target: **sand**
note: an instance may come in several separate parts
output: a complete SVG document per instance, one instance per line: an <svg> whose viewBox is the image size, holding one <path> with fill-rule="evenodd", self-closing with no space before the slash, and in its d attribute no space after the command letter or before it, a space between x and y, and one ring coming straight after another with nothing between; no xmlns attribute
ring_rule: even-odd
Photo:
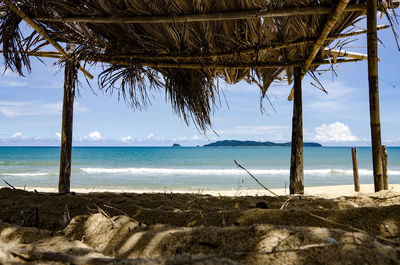
<svg viewBox="0 0 400 265"><path fill-rule="evenodd" d="M373 185L361 185L361 193L354 193L350 186L316 187L306 188L306 196L273 196L262 190L200 191L188 193L166 191L122 192L115 189L115 193L101 191L77 190L72 194L58 195L36 187L37 192L32 192L7 188L0 189L0 264L82 264L368 264L400 264L400 185L392 185L391 190L373 193ZM273 191L279 194L286 193L283 189Z"/></svg>
<svg viewBox="0 0 400 265"><path fill-rule="evenodd" d="M243 188L227 190L208 190L204 189L192 190L183 190L169 189L167 188L155 190L145 189L136 189L118 188L120 189L112 188L98 188L94 187L92 188L72 188L72 191L78 193L108 192L117 193L173 193L182 194L184 193L199 194L217 196L269 196L273 194L261 188L257 189L241 189ZM370 193L374 192L374 184L360 184L360 192L354 192L354 185L317 186L315 187L305 187L305 195L309 195L313 196L317 195L332 198L342 196L356 196L360 194ZM28 187L15 187L18 189L29 191L33 191L53 193L57 193L57 188L41 187ZM279 195L288 195L288 189L269 189ZM396 192L400 192L400 184L391 184L389 190ZM0 188L4 188L9 186L4 185L0 185Z"/></svg>

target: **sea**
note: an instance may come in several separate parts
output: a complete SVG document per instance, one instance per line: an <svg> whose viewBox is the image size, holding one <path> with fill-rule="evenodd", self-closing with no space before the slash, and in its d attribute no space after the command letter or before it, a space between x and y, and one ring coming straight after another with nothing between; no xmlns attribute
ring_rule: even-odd
<svg viewBox="0 0 400 265"><path fill-rule="evenodd" d="M72 154L71 188L123 190L133 189L138 190L182 190L186 191L207 190L217 190L256 189L261 187L244 170L235 165L234 160L244 167L268 188L284 188L288 186L290 167L290 147L73 147ZM0 177L12 185L20 187L34 187L57 188L59 165L60 147L0 147ZM304 177L306 186L325 186L349 184L353 184L353 176L351 152L351 147L304 147ZM358 147L358 154L360 184L373 184L371 147ZM389 183L400 184L400 147L387 147ZM0 179L0 186L6 186L5 182Z"/></svg>

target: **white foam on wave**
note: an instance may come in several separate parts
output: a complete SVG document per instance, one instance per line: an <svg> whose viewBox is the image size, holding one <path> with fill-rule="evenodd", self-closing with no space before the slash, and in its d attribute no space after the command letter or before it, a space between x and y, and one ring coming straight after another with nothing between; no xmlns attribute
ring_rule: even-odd
<svg viewBox="0 0 400 265"><path fill-rule="evenodd" d="M244 171L240 169L194 169L172 168L80 168L83 172L91 174L116 174L120 173L129 174L162 174L169 175L173 174L178 175L241 175ZM272 174L285 175L289 173L289 170L278 170L280 169L272 170L261 170L257 169L255 170L251 170L252 173L257 174Z"/></svg>
<svg viewBox="0 0 400 265"><path fill-rule="evenodd" d="M243 170L239 169L204 169L165 168L81 168L81 171L88 174L127 174L148 175L152 174L165 175L239 175L246 174ZM304 175L315 175L319 176L336 175L353 175L353 169L313 169L311 170L304 170ZM289 175L291 170L287 169L248 169L252 174L261 175ZM372 175L373 171L368 169L359 169L359 176ZM388 171L388 175L400 175L400 170L391 170L393 171Z"/></svg>

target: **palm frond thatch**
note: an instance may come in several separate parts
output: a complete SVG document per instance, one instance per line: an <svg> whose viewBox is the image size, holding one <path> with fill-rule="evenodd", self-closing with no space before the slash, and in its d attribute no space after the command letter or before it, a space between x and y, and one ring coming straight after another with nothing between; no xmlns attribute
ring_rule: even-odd
<svg viewBox="0 0 400 265"><path fill-rule="evenodd" d="M270 11L286 8L324 7L334 8L339 0L112 0L20 0L14 2L31 18L60 18L60 21L44 20L36 20L52 38L59 42L76 43L76 58L85 61L96 62L96 58L101 58L101 62L112 62L99 77L99 88L111 92L116 89L134 108L142 108L149 104L151 91L165 88L166 96L178 114L187 122L192 118L203 131L211 125L210 116L218 101L219 90L217 80L221 78L231 84L244 80L255 80L261 89L262 97L266 95L267 89L274 80L281 79L283 73L290 84L293 79L293 67L288 65L305 60L312 49L314 42L303 42L293 47L281 49L260 49L283 43L317 39L327 19L327 14L321 13L275 17L187 22L179 23L107 23L62 21L64 17L116 17L180 16L184 15L251 10ZM19 30L21 19L0 2L0 43L3 47L6 66L22 74L23 65L29 70L29 59L23 51L31 51L39 45L26 39ZM347 29L364 16L364 11L360 10L343 12L339 20L331 30L330 35L338 34ZM169 64L189 63L205 66L201 69L183 69L167 67L149 67L153 62ZM249 68L213 67L213 65L249 65ZM349 4L359 6L366 5L367 0L351 0ZM322 61L327 58L325 53L320 51L314 60ZM274 68L257 67L266 63L281 65ZM328 46L333 40L329 39L324 42L324 47Z"/></svg>

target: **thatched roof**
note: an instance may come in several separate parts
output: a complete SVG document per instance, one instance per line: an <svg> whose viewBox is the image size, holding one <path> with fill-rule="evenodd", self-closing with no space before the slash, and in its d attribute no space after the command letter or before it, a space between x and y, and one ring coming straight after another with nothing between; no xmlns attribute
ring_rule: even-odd
<svg viewBox="0 0 400 265"><path fill-rule="evenodd" d="M187 121L191 116L202 130L210 124L210 114L218 98L218 79L221 78L231 84L244 80L259 84L263 97L271 83L275 80L287 79L290 83L293 77L293 66L304 67L303 71L312 70L332 57L332 53L326 53L323 48L332 43L338 36L365 16L366 0L339 1L335 0L17 0L9 1L16 5L47 32L50 37L58 42L77 43L76 57L81 61L106 63L107 68L99 77L100 89L119 89L134 107L143 107L148 101L148 93L153 89L165 89L168 98L177 112ZM29 69L29 57L23 52L29 51L33 53L41 50L47 42L39 35L24 36L19 29L21 18L2 2L0 6L0 41L7 67L22 73L23 65ZM339 3L344 6L332 27L327 31L328 37L322 38L321 34ZM314 65L305 65L307 60ZM316 40L320 42L320 46L315 45ZM381 3L379 9L385 8ZM311 55L315 51L315 57Z"/></svg>

